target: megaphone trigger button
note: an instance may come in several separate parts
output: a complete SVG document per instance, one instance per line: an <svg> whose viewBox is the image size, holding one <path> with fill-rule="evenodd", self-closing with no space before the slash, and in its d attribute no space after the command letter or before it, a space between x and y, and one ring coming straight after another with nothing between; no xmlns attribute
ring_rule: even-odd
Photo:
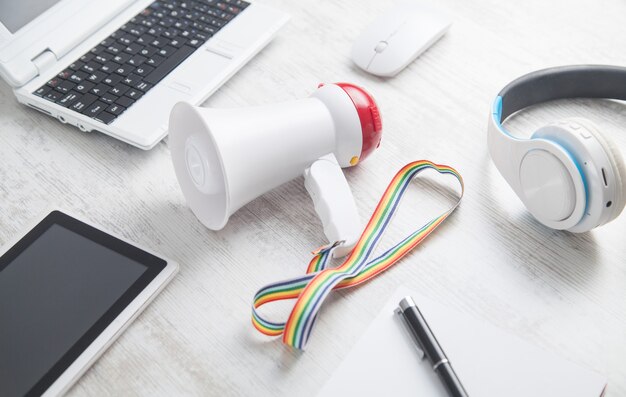
<svg viewBox="0 0 626 397"><path fill-rule="evenodd" d="M359 161L359 157L357 156L353 156L350 161L350 165L353 166L357 165Z"/></svg>

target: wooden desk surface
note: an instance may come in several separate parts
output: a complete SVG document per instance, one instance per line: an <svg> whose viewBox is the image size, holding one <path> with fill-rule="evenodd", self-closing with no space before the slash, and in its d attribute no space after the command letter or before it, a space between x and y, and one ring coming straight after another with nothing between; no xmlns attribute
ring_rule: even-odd
<svg viewBox="0 0 626 397"><path fill-rule="evenodd" d="M203 227L188 209L174 175L166 141L147 153L97 133L83 133L17 103L6 83L0 83L0 244L5 242L51 205L59 205L180 262L181 273L73 388L69 395L315 395L398 285L403 284L445 304L496 325L536 345L608 376L608 396L626 396L626 217L586 234L576 235L545 229L530 217L489 160L486 143L486 122L492 99L502 86L519 75L539 68L572 63L626 64L626 3L620 0L582 1L440 1L455 14L450 33L394 79L382 79L366 75L350 63L351 43L369 22L393 3L385 1L263 0L294 15L275 41L207 101L205 106L246 106L306 97L320 82L351 81L370 89L380 105L384 121L383 145L371 158L346 173L364 220L368 217L393 173L408 161L424 158L456 166L466 179L467 193L458 212L420 247L384 275L356 289L332 294L319 318L306 353L299 353L257 333L250 324L250 303L255 290L266 283L302 273L310 257L308 252L326 241L301 178L272 191L234 214L224 231L212 232ZM507 125L523 137L551 121L579 115L590 118L626 151L626 109L620 102L578 100L556 102L522 113ZM426 178L414 185L386 241L396 240L453 199L453 193L438 193L432 180L455 186L450 180Z"/></svg>

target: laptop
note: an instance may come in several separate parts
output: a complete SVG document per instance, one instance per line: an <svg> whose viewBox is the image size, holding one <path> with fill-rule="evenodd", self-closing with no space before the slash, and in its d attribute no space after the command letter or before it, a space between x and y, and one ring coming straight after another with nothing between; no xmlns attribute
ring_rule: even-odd
<svg viewBox="0 0 626 397"><path fill-rule="evenodd" d="M245 0L112 0L103 1L81 0L0 0L0 75L13 89L18 101L84 131L98 131L145 150L152 148L166 136L169 113L175 103L183 100L197 105L202 102L266 45L287 21L288 15L265 5Z"/></svg>

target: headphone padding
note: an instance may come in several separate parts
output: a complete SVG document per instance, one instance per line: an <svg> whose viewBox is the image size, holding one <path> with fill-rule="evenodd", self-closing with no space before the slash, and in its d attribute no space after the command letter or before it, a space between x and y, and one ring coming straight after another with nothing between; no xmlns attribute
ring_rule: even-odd
<svg viewBox="0 0 626 397"><path fill-rule="evenodd" d="M596 126L592 121L584 118L572 118L568 119L580 124L588 130L598 141L606 152L612 167L616 176L616 191L621 198L620 202L612 203L615 207L615 217L621 213L626 204L626 162L625 162L621 152L614 141L604 135Z"/></svg>

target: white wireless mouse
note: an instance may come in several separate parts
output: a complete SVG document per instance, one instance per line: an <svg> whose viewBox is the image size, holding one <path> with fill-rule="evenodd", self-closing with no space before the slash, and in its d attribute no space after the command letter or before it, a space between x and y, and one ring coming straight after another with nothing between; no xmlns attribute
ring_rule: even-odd
<svg viewBox="0 0 626 397"><path fill-rule="evenodd" d="M394 76L434 43L450 28L451 21L447 15L442 12L428 6L407 2L401 2L370 24L354 44L352 51L352 59L360 68L374 75L386 77Z"/></svg>

